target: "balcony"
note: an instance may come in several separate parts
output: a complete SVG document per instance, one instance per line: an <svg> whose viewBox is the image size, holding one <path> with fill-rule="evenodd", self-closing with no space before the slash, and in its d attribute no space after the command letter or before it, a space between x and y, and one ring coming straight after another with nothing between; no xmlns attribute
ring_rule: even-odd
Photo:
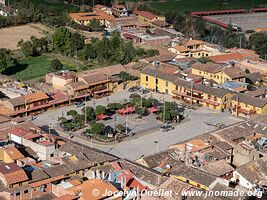
<svg viewBox="0 0 267 200"><path fill-rule="evenodd" d="M208 99L203 99L203 96L201 95L197 95L193 94L191 97L191 93L189 92L186 93L175 90L171 92L179 97L185 97L190 99L192 98L192 100L196 100L202 102L210 104L216 106L218 106L222 103Z"/></svg>
<svg viewBox="0 0 267 200"><path fill-rule="evenodd" d="M247 115L251 115L256 114L256 111L254 110L241 108L239 105L238 108L237 112L240 113Z"/></svg>

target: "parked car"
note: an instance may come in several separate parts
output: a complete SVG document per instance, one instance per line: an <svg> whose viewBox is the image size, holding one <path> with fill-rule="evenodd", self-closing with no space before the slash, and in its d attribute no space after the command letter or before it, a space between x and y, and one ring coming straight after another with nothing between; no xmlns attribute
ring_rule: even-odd
<svg viewBox="0 0 267 200"><path fill-rule="evenodd" d="M142 88L141 87L139 91L143 93L141 94L145 94L149 93L149 90Z"/></svg>
<svg viewBox="0 0 267 200"><path fill-rule="evenodd" d="M161 131L166 132L171 131L169 130L173 130L176 128L168 124L163 124L160 128Z"/></svg>
<svg viewBox="0 0 267 200"><path fill-rule="evenodd" d="M74 104L76 108L82 107L86 104L83 102L75 102Z"/></svg>
<svg viewBox="0 0 267 200"><path fill-rule="evenodd" d="M138 86L134 86L136 87L132 87L127 90L130 92L135 92L140 90L142 88Z"/></svg>
<svg viewBox="0 0 267 200"><path fill-rule="evenodd" d="M68 139L70 139L74 137L72 134L69 134Z"/></svg>

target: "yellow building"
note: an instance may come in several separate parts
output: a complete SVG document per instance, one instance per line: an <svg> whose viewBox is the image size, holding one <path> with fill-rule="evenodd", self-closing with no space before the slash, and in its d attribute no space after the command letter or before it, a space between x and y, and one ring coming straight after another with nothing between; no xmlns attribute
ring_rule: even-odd
<svg viewBox="0 0 267 200"><path fill-rule="evenodd" d="M171 174L171 177L173 177L177 179L186 183L205 190L209 190L218 182L222 182L222 179L216 177L210 174L204 172L200 170L189 166L184 164L181 164L177 166L172 166L174 167L170 170Z"/></svg>
<svg viewBox="0 0 267 200"><path fill-rule="evenodd" d="M265 98L256 98L248 95L242 94L239 93L239 94L234 95L232 98L232 107L234 112L232 113L238 116L239 115L243 115L262 114L267 114L267 99Z"/></svg>
<svg viewBox="0 0 267 200"><path fill-rule="evenodd" d="M151 26L152 27L163 27L161 28L169 26L167 22L166 24L166 20L164 16L155 15L154 13L147 11L142 11L137 10L133 11L133 14L137 15L137 18L141 21Z"/></svg>
<svg viewBox="0 0 267 200"><path fill-rule="evenodd" d="M144 88L155 91L160 93L164 93L168 94L173 95L172 92L175 88L176 87L174 83L177 78L178 78L176 75L170 74L165 73L160 71L148 68L145 69L141 71L140 85Z"/></svg>
<svg viewBox="0 0 267 200"><path fill-rule="evenodd" d="M242 70L240 68L232 67L223 67L222 65L208 62L210 63L202 64L204 63L196 63L192 65L192 74L195 75L201 76L205 79L208 79L213 80L217 83L219 84L224 83L230 81L241 82L245 82L246 73Z"/></svg>
<svg viewBox="0 0 267 200"><path fill-rule="evenodd" d="M177 54L176 58L180 58L191 57L198 58L211 56L220 55L221 53L218 47L216 46L212 46L212 45L200 40L189 40L189 41L182 45L177 45L168 49L171 52Z"/></svg>
<svg viewBox="0 0 267 200"><path fill-rule="evenodd" d="M226 90L218 88L215 88L201 84L197 84L179 79L175 80L176 89L172 92L175 96L175 98L180 99L190 104L195 104L214 109L219 110L224 110L230 108L231 104L231 100L232 94L230 93Z"/></svg>
<svg viewBox="0 0 267 200"><path fill-rule="evenodd" d="M115 17L112 15L107 14L107 13L100 10L96 10L92 12L70 13L69 15L70 19L79 24L87 25L90 24L93 19L98 20L101 26L109 27L111 23L115 21Z"/></svg>
<svg viewBox="0 0 267 200"><path fill-rule="evenodd" d="M189 103L201 105L207 107L218 110L226 109L230 107L232 94L227 91L223 89L215 88L208 86L200 84L196 84L182 79L175 75L162 72L157 70L151 69L145 69L141 71L141 78L140 82L142 87L151 90L172 95L175 98L180 99L184 101Z"/></svg>

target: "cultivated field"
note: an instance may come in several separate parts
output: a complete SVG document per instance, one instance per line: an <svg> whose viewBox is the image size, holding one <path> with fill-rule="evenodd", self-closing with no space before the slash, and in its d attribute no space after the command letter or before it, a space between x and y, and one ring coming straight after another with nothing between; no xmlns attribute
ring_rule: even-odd
<svg viewBox="0 0 267 200"><path fill-rule="evenodd" d="M189 10L190 11L195 11L214 10L235 9L250 9L253 3L253 7L267 7L267 0L228 0L224 2L223 4L221 0L155 0L147 2L147 4L152 10L164 13L166 13L169 11L184 12Z"/></svg>
<svg viewBox="0 0 267 200"><path fill-rule="evenodd" d="M48 34L51 30L47 27L41 24L26 24L28 25L16 26L17 27L4 28L0 29L0 48L5 48L9 49L14 50L18 49L17 45L18 43L21 39L25 40L29 40L31 36L36 36L34 37L40 38Z"/></svg>

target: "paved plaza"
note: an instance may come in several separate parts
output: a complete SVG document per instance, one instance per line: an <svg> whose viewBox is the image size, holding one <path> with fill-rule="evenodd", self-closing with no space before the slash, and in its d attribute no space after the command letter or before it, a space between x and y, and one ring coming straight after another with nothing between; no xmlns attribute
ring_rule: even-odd
<svg viewBox="0 0 267 200"><path fill-rule="evenodd" d="M72 140L79 142L88 146L91 146L129 160L135 160L144 155L149 155L168 148L168 146L205 133L219 128L215 125L219 123L227 126L238 122L242 120L233 116L232 116L227 112L220 112L204 108L200 108L197 110L185 109L184 114L188 119L176 126L174 130L165 133L159 130L161 122L157 121L155 116L151 115L142 119L137 119L135 114L128 115L128 121L130 129L137 133L135 137L131 138L129 137L121 142L109 145L95 143L89 140L84 140L75 136ZM53 128L57 122L58 117L62 116L66 116L66 112L71 109L82 110L72 106L68 106L53 110L50 110L42 114L38 115L34 121L36 124L41 126L45 124ZM105 105L112 102L120 102L127 98L131 94L126 91L112 94L109 98L95 99L86 102L86 105L92 106L101 105ZM153 97L162 100L164 95L154 93L150 93L145 96L148 97ZM118 118L118 123L122 123L126 121L125 116L117 116ZM105 122L105 125L113 126L114 122L114 118L113 118ZM66 137L69 135L63 132L59 132L60 136ZM166 100L173 101L173 99L169 96L165 96Z"/></svg>

